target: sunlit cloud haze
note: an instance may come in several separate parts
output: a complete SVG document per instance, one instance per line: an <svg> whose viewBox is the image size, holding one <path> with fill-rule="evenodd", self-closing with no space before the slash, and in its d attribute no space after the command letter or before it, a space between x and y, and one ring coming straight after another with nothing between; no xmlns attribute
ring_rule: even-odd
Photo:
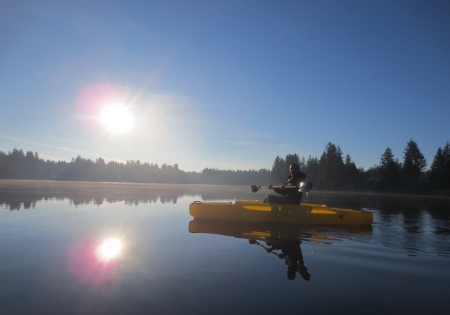
<svg viewBox="0 0 450 315"><path fill-rule="evenodd" d="M270 168L276 156L297 153L301 156L320 157L328 141L339 145L345 154L350 154L357 166L366 168L378 163L381 155L388 146L401 161L406 143L414 139L430 165L436 150L450 140L450 19L450 3L443 1L174 1L1 1L0 8L0 102L2 114L0 129L0 150L7 151L15 148L36 151L44 158L67 160L78 157L121 161L134 160L160 164L178 164L181 170L200 171L206 167L224 169L251 169ZM120 115L110 113L108 122L100 115L109 104L123 109Z"/></svg>

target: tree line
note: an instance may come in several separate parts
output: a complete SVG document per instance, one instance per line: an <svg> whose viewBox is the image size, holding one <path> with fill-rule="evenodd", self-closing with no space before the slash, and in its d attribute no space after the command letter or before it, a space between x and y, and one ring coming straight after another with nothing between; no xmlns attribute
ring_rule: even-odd
<svg viewBox="0 0 450 315"><path fill-rule="evenodd" d="M313 182L316 188L323 189L339 189L392 191L417 192L435 189L450 189L450 145L448 141L443 148L439 147L433 160L430 169L426 170L427 162L415 141L411 139L407 144L403 152L403 161L401 162L396 158L389 147L381 154L380 163L366 170L356 167L349 154L344 155L340 147L330 142L326 146L320 158L310 156L306 159L295 154L289 154L284 158L276 157L271 170L271 181L277 183L285 182L286 171L291 163L298 163L302 172L307 173L307 180Z"/></svg>
<svg viewBox="0 0 450 315"><path fill-rule="evenodd" d="M78 156L70 161L54 161L41 159L37 152L28 151L24 153L23 149L14 149L7 153L0 151L0 179L27 179L50 180L119 182L155 183L201 184L229 185L272 184L280 184L285 182L288 174L288 166L293 163L299 164L301 171L307 174L307 180L313 182L316 189L330 189L367 190L416 192L433 189L450 189L450 145L448 141L444 147L438 149L431 165L430 169L426 170L427 162L416 143L411 139L406 145L401 162L396 158L389 147L382 153L378 164L365 170L361 167L357 167L348 153L344 156L342 149L331 142L326 145L322 154L319 158L310 156L306 158L295 153L289 154L284 157L276 156L271 169L249 170L221 170L213 168L206 168L200 172L187 172L179 169L178 164L170 165L164 164L142 163L138 160L124 163L113 161L106 163L104 159L99 158L95 161Z"/></svg>
<svg viewBox="0 0 450 315"><path fill-rule="evenodd" d="M25 179L48 180L79 181L108 182L160 183L195 184L240 185L248 185L261 182L266 184L270 177L270 170L266 169L257 170L222 170L206 168L201 172L187 172L179 169L178 164L170 165L164 164L160 166L156 164L131 160L124 163L113 161L106 163L104 159L100 157L95 161L78 156L70 161L54 161L41 159L37 152L28 151L24 153L23 149L15 149L7 153L0 151L0 179Z"/></svg>

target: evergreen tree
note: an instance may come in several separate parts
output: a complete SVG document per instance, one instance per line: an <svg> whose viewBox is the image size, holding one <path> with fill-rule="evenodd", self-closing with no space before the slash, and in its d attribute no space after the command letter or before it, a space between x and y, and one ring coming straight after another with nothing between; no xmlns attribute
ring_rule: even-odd
<svg viewBox="0 0 450 315"><path fill-rule="evenodd" d="M430 168L430 180L437 188L444 189L450 189L450 144L448 141L443 149L439 147L435 156L434 157L432 164Z"/></svg>
<svg viewBox="0 0 450 315"><path fill-rule="evenodd" d="M94 167L93 176L94 177L93 180L96 181L106 181L107 177L107 166L103 158L100 157L100 158L96 160Z"/></svg>
<svg viewBox="0 0 450 315"><path fill-rule="evenodd" d="M285 160L284 159L277 156L273 164L271 172L271 183L274 184L280 184L285 182L286 180L286 169L287 169Z"/></svg>
<svg viewBox="0 0 450 315"><path fill-rule="evenodd" d="M394 154L393 154L391 149L388 147L382 155L380 161L380 168L383 170L385 170L388 166L390 163L394 162Z"/></svg>
<svg viewBox="0 0 450 315"><path fill-rule="evenodd" d="M342 152L339 146L336 146L331 142L327 144L327 145L320 159L319 165L318 182L321 187L329 189L334 188L339 188L343 182L344 164L342 156Z"/></svg>
<svg viewBox="0 0 450 315"><path fill-rule="evenodd" d="M383 177L381 181L381 189L386 189L386 190L398 188L401 184L401 176L400 174L401 166L397 159L394 160L394 155L389 147L388 147L382 155L380 160L380 164L379 169Z"/></svg>
<svg viewBox="0 0 450 315"><path fill-rule="evenodd" d="M302 157L299 161L299 163L300 171L305 172L306 172L306 166L307 166L305 157L303 155Z"/></svg>
<svg viewBox="0 0 450 315"><path fill-rule="evenodd" d="M312 158L310 154L306 163L305 172L307 175L307 181L313 182L314 183L318 183L319 162L319 161L317 157Z"/></svg>
<svg viewBox="0 0 450 315"><path fill-rule="evenodd" d="M344 168L344 174L342 175L343 179L343 184L353 188L356 188L360 184L362 176L362 173L358 169L355 164L351 159L350 155L348 154L347 154L345 159Z"/></svg>
<svg viewBox="0 0 450 315"><path fill-rule="evenodd" d="M403 177L410 185L414 183L418 182L426 166L426 160L423 155L420 151L418 147L416 142L411 139L408 143L404 151L404 160L402 172Z"/></svg>

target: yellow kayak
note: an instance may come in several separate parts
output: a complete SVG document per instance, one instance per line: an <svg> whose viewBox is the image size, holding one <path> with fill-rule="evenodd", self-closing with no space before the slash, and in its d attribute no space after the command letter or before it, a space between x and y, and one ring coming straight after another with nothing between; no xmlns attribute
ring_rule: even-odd
<svg viewBox="0 0 450 315"><path fill-rule="evenodd" d="M373 213L358 209L331 208L325 205L315 204L288 205L284 204L268 204L261 201L239 200L232 202L204 202L196 201L190 204L189 209L190 215L196 219L260 222L281 223L309 224L344 225L370 225L373 221Z"/></svg>

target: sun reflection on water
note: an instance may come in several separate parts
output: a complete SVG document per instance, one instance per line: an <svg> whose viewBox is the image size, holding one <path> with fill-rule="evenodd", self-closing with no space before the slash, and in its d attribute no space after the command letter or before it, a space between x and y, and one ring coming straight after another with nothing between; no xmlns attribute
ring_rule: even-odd
<svg viewBox="0 0 450 315"><path fill-rule="evenodd" d="M108 239L106 240L97 247L96 253L99 260L104 261L108 261L115 258L120 254L122 247L122 243L119 239L111 238L113 239Z"/></svg>
<svg viewBox="0 0 450 315"><path fill-rule="evenodd" d="M120 268L119 267L120 264L119 259L121 255L123 244L121 240L117 238L108 238L101 241L82 240L77 243L71 248L69 256L69 266L72 273L79 282L92 286L97 286L105 283L114 278Z"/></svg>

